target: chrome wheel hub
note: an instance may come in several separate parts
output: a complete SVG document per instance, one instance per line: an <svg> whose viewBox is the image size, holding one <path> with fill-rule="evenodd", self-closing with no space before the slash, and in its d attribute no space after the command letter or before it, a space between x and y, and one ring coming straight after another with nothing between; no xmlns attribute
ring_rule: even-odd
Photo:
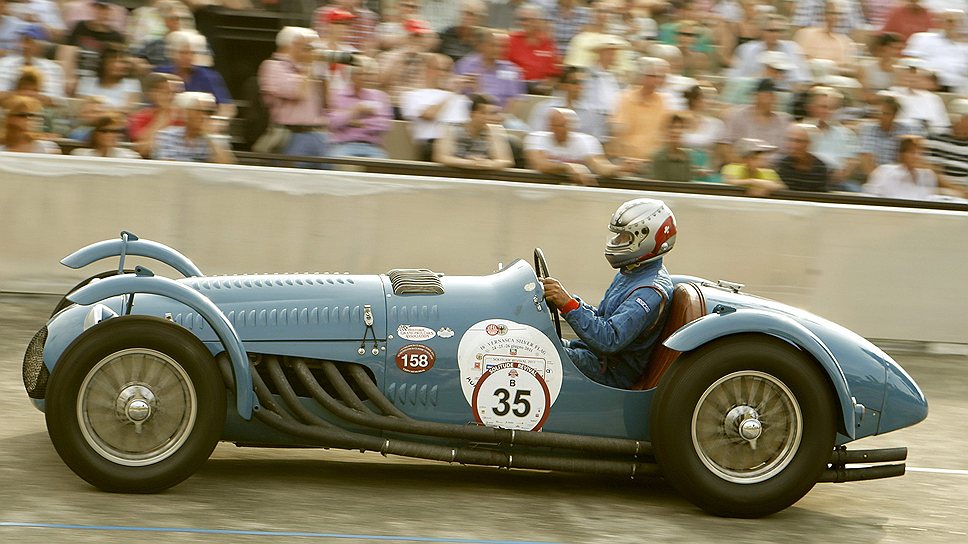
<svg viewBox="0 0 968 544"><path fill-rule="evenodd" d="M121 392L116 401L116 410L119 417L128 421L136 425L136 432L140 432L140 426L151 417L153 408L155 403L155 396L151 390L147 385L139 384L126 386Z"/></svg>
<svg viewBox="0 0 968 544"><path fill-rule="evenodd" d="M127 466L144 466L156 463L176 453L189 437L196 420L198 405L193 384L187 373L179 363L166 354L146 348L135 348L112 353L94 365L80 386L77 401L77 417L83 437L95 452L112 462Z"/></svg>
<svg viewBox="0 0 968 544"><path fill-rule="evenodd" d="M693 444L701 462L715 475L729 482L748 484L762 482L782 472L794 458L799 448L803 430L802 412L792 391L781 381L772 375L759 371L743 370L724 376L708 387L697 403L693 413L691 429Z"/></svg>

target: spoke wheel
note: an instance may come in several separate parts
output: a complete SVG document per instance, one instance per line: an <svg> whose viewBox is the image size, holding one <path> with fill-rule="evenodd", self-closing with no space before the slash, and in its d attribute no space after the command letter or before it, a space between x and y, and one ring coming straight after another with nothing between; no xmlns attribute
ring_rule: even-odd
<svg viewBox="0 0 968 544"><path fill-rule="evenodd" d="M145 493L159 491L180 483L198 469L209 456L220 438L225 421L226 403L225 389L212 355L194 335L163 319L143 316L126 316L106 320L82 333L61 357L52 374L47 396L46 417L50 437L61 458L80 477L99 488L109 491Z"/></svg>
<svg viewBox="0 0 968 544"><path fill-rule="evenodd" d="M685 355L664 375L652 404L651 419L652 437L656 458L666 477L688 499L713 514L734 517L760 517L779 511L795 503L814 486L829 461L836 433L836 401L825 374L818 364L801 351L783 341L763 335L745 334L718 340Z"/></svg>
<svg viewBox="0 0 968 544"><path fill-rule="evenodd" d="M162 461L177 451L188 438L196 420L198 404L191 378L179 363L165 354L152 349L134 348L113 353L96 364L81 384L77 402L78 424L87 443L102 456L118 464L128 466L144 466Z"/></svg>
<svg viewBox="0 0 968 544"><path fill-rule="evenodd" d="M802 417L799 406L793 394L787 386L771 375L756 371L743 371L733 373L716 381L703 393L693 413L691 429L693 444L702 463L712 472L726 481L743 484L762 482L780 473L792 460L802 438Z"/></svg>

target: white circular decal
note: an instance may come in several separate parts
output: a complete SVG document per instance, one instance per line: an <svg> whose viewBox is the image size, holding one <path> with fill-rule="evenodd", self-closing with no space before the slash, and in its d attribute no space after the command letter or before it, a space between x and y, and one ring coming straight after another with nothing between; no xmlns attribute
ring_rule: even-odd
<svg viewBox="0 0 968 544"><path fill-rule="evenodd" d="M472 408L475 418L478 422L490 427L531 431L539 430L547 418L551 403L547 384L534 369L525 364L514 362L506 362L489 368L479 379L473 391Z"/></svg>
<svg viewBox="0 0 968 544"><path fill-rule="evenodd" d="M534 327L502 319L489 319L474 324L462 335L458 348L458 363L460 371L462 391L468 404L473 404L475 387L487 370L508 363L523 365L533 370L547 388L549 408L556 401L562 385L562 366L559 354L552 340ZM506 415L501 427L518 420L513 415ZM513 395L509 400L513 409Z"/></svg>

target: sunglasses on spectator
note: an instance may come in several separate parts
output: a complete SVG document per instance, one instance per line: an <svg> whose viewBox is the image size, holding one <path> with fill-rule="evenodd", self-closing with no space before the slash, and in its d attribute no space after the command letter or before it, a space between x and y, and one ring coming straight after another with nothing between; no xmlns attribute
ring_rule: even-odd
<svg viewBox="0 0 968 544"><path fill-rule="evenodd" d="M696 32L692 32L680 31L677 33L682 36L690 37L694 37L698 35Z"/></svg>
<svg viewBox="0 0 968 544"><path fill-rule="evenodd" d="M99 128L96 132L105 133L120 134L124 132L124 129L120 128Z"/></svg>
<svg viewBox="0 0 968 544"><path fill-rule="evenodd" d="M20 112L12 114L13 117L28 118L39 118L43 116L39 113L29 112Z"/></svg>

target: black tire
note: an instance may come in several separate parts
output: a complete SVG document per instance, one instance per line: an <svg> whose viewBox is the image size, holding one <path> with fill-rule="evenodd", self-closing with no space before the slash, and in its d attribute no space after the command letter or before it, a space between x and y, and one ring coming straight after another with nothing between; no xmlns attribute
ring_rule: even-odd
<svg viewBox="0 0 968 544"><path fill-rule="evenodd" d="M818 364L798 349L780 340L763 335L745 334L728 337L684 355L662 379L651 412L651 426L655 457L665 476L679 492L699 507L714 515L747 518L766 516L789 507L805 495L818 481L830 458L836 434L836 405L829 381Z"/></svg>
<svg viewBox="0 0 968 544"><path fill-rule="evenodd" d="M102 279L118 275L117 269L100 273L87 278L74 286L62 297L51 313L51 317L66 308L74 303L70 302L66 296L86 286L94 280ZM124 273L134 273L134 270L125 268Z"/></svg>
<svg viewBox="0 0 968 544"><path fill-rule="evenodd" d="M226 412L225 386L211 354L193 334L163 319L145 316L126 316L107 320L86 330L68 348L55 366L46 395L46 420L49 434L59 456L81 478L104 491L130 493L154 493L176 485L191 476L208 458L222 435ZM136 420L141 420L143 433L136 432Z"/></svg>

